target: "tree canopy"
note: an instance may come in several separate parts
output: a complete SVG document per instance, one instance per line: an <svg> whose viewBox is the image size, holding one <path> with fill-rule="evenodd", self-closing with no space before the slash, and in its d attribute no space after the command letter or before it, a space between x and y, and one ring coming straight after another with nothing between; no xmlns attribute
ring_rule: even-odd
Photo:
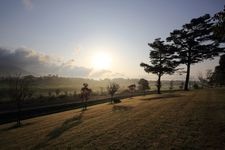
<svg viewBox="0 0 225 150"><path fill-rule="evenodd" d="M138 82L139 86L138 85L139 90L146 92L145 91L145 90L150 89L149 84L149 82L145 79L141 78Z"/></svg>
<svg viewBox="0 0 225 150"><path fill-rule="evenodd" d="M165 42L160 39L161 38L156 39L154 39L156 40L152 43L147 44L152 48L150 51L150 56L149 54L150 62L152 64L141 63L140 66L145 68L143 69L148 73L152 73L157 75L158 77L157 86L158 92L160 95L161 81L161 76L163 76L165 74L172 74L175 72L177 64L175 59L176 57L176 55L174 55L174 51L172 46L163 43Z"/></svg>
<svg viewBox="0 0 225 150"><path fill-rule="evenodd" d="M223 11L217 13L213 16L213 20L215 21L213 30L214 32L214 33L216 40L219 40L217 41L225 43L225 5Z"/></svg>
<svg viewBox="0 0 225 150"><path fill-rule="evenodd" d="M213 42L212 34L213 24L211 20L209 13L198 18L195 18L190 21L191 22L184 25L183 25L181 29L177 29L170 33L170 35L167 39L167 41L172 43L171 44L175 47L176 47L176 52L178 56L179 61L178 62L187 66L186 75L185 90L188 90L188 86L190 73L190 67L191 65L202 61L206 59L211 59L216 56L220 55L219 54L222 50L219 46L219 42Z"/></svg>

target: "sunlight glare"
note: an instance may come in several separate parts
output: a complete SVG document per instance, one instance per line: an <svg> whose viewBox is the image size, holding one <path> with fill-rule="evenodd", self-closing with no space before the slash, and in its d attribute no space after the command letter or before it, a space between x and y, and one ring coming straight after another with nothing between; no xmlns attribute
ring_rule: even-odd
<svg viewBox="0 0 225 150"><path fill-rule="evenodd" d="M98 70L105 69L109 69L111 65L111 61L112 61L111 57L108 53L101 51L97 52L93 55L92 61L92 65L94 69Z"/></svg>

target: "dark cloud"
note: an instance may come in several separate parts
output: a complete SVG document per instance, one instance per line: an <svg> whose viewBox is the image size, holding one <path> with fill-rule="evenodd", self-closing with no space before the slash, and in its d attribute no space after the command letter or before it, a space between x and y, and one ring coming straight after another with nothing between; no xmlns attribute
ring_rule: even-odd
<svg viewBox="0 0 225 150"><path fill-rule="evenodd" d="M0 59L1 64L6 65L21 67L21 68L38 67L39 65L43 65L48 62L49 62L50 58L49 56L38 53L33 50L28 49L24 48L21 48L17 49L14 51L2 48L0 48L0 55L1 61Z"/></svg>
<svg viewBox="0 0 225 150"><path fill-rule="evenodd" d="M62 59L52 57L48 55L43 54L34 50L26 48L21 48L14 50L12 50L0 47L0 75L20 73L25 75L30 74L36 75L36 76L52 74L56 74L61 76L74 77L84 77L100 79L107 78L122 78L126 77L124 75L119 73L115 73L109 70L98 70L98 71L88 68L84 67L76 66L76 60L72 59L66 61L60 60Z"/></svg>
<svg viewBox="0 0 225 150"><path fill-rule="evenodd" d="M24 74L29 74L40 75L53 74L57 74L63 76L87 77L90 73L92 70L88 68L75 66L74 64L75 60L69 60L65 62L56 58L51 57L47 55L39 53L34 50L25 48L20 48L15 50L11 50L3 48L0 48L0 64L1 74L8 73L14 73L16 72Z"/></svg>

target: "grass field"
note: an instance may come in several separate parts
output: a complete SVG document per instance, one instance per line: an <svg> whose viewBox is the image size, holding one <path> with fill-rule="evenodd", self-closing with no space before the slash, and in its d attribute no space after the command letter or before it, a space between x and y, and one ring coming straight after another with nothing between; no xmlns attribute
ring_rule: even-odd
<svg viewBox="0 0 225 150"><path fill-rule="evenodd" d="M221 149L225 149L225 89L205 89L186 92L179 92L168 94L141 96L130 99L125 99L120 103L112 105L110 104L102 104L90 107L86 111L74 110L35 118L23 121L23 126L19 128L14 128L13 123L0 126L0 149L136 149Z"/></svg>

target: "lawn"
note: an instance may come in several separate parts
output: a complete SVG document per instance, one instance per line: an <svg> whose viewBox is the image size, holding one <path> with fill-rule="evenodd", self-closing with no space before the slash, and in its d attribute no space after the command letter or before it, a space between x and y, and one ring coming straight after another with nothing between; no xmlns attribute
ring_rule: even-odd
<svg viewBox="0 0 225 150"><path fill-rule="evenodd" d="M89 107L85 112L78 109L30 119L23 121L23 126L19 128L13 127L14 123L6 124L0 126L0 149L136 149L221 149L225 149L225 89L205 89L186 92L178 92L158 95L154 94L145 96L140 96L129 99L124 99L121 103L115 104L102 104Z"/></svg>

